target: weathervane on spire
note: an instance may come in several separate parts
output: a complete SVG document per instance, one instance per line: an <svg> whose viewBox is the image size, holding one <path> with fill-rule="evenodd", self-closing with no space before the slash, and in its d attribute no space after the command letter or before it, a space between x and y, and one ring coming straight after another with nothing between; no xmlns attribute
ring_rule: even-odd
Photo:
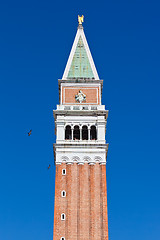
<svg viewBox="0 0 160 240"><path fill-rule="evenodd" d="M84 21L84 16L83 15L81 16L78 15L78 19L79 25L83 25L82 24Z"/></svg>

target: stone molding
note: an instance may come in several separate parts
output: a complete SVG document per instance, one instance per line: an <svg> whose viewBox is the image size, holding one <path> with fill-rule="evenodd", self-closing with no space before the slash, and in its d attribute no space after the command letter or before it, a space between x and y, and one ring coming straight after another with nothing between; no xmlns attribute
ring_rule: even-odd
<svg viewBox="0 0 160 240"><path fill-rule="evenodd" d="M88 157L90 156L86 156L81 158L77 156L75 156L71 158L70 158L66 156L62 156L60 160L58 161L59 162L55 161L55 164L61 164L63 163L68 164L72 164L77 163L78 165L82 165L86 163L90 164L88 165L93 165L97 163L105 165L106 163L106 159L103 159L99 156L95 156L94 158Z"/></svg>

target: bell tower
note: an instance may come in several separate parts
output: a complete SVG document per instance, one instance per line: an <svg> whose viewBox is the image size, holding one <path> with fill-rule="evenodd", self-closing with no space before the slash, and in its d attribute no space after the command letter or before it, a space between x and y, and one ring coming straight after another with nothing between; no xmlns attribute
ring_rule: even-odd
<svg viewBox="0 0 160 240"><path fill-rule="evenodd" d="M58 80L59 86L59 99L60 103L53 112L55 121L56 142L54 145L54 156L56 168L55 193L54 214L54 223L53 240L108 240L108 227L107 204L106 169L106 162L108 147L105 139L106 125L108 113L101 101L102 93L103 80L100 80L85 36L82 24L83 17L78 16L79 25L64 73L62 79Z"/></svg>

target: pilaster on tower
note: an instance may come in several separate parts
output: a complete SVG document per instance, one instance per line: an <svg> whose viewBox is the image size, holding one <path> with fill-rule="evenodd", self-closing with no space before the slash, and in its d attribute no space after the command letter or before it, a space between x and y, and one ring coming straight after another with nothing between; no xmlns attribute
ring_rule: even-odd
<svg viewBox="0 0 160 240"><path fill-rule="evenodd" d="M108 240L107 196L106 191L106 183L105 168L108 149L108 145L105 140L106 126L108 114L108 110L105 110L105 106L101 103L103 80L100 80L85 36L82 24L84 17L78 17L79 24L73 44L62 79L58 80L59 84L59 96L60 104L57 105L57 109L53 111L55 120L56 134L56 142L54 145L54 154L56 169L55 202L54 225L54 240L94 240ZM63 198L63 190L67 194Z"/></svg>

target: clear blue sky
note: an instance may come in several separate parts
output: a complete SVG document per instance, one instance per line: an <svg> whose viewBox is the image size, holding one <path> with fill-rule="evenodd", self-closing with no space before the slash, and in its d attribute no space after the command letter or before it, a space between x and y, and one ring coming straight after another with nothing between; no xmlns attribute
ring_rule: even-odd
<svg viewBox="0 0 160 240"><path fill-rule="evenodd" d="M160 128L160 93L160 2L155 0L113 1L58 1L42 0L14 1L8 0L0 2L0 124L1 128L0 147L0 240L51 240L53 228L54 184L53 150L51 144L55 142L54 123L52 113L59 101L58 96L58 79L62 76L77 29L77 14L84 14L85 18L84 29L100 78L104 79L103 102L109 110L106 139L109 143L107 170L108 193L109 229L110 240L160 240ZM30 129L34 130L32 136L28 137L27 133ZM51 170L47 170L48 164L52 164Z"/></svg>

